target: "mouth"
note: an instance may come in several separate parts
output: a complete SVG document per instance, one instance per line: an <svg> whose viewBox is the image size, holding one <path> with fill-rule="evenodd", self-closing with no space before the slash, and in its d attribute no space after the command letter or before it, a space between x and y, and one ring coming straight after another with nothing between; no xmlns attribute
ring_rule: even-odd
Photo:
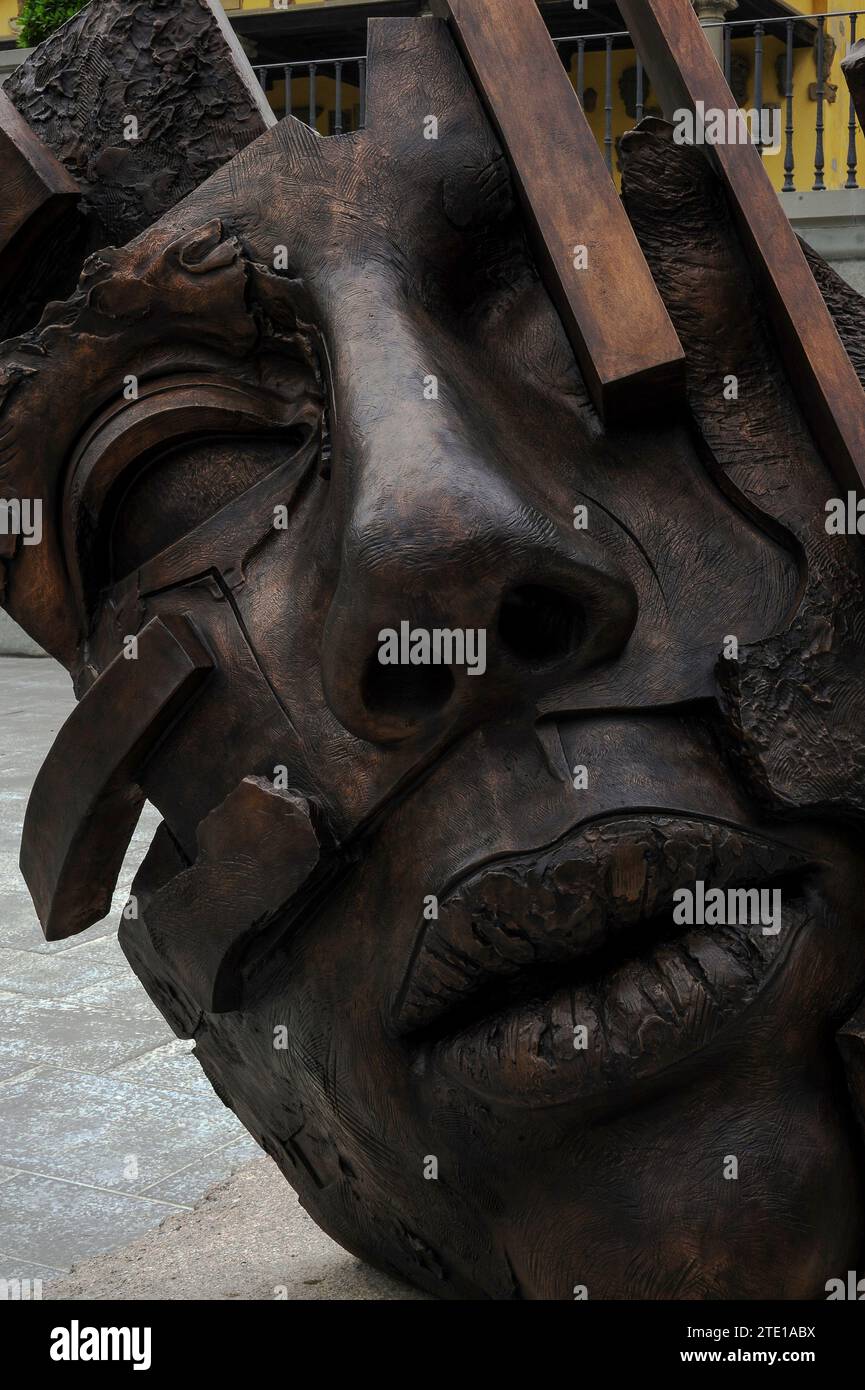
<svg viewBox="0 0 865 1390"><path fill-rule="evenodd" d="M652 1077L702 1050L763 991L809 914L804 880L818 865L797 849L720 822L651 814L592 822L550 849L488 864L451 888L439 903L437 920L423 922L393 1017L398 1033L415 1048L418 1062L496 1102L553 1106L606 1093Z"/></svg>

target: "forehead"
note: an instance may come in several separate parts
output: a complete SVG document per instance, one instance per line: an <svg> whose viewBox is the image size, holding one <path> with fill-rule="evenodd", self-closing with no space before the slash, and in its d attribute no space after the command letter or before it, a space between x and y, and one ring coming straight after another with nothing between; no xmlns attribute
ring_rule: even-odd
<svg viewBox="0 0 865 1390"><path fill-rule="evenodd" d="M329 265L334 269L387 251L394 264L423 260L443 267L469 243L488 238L490 256L496 240L511 236L519 214L506 162L469 79L444 26L433 22L426 24L371 26L366 127L353 134L322 139L300 122L288 117L219 172L185 202L183 212L202 219L216 212L227 213L258 259L270 261L275 246L288 243L289 263L308 271Z"/></svg>

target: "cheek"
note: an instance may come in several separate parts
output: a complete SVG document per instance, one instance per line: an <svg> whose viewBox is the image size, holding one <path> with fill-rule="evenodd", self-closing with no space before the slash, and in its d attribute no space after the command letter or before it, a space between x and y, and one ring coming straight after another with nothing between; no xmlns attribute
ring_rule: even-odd
<svg viewBox="0 0 865 1390"><path fill-rule="evenodd" d="M590 410L590 399L560 319L542 285L538 282L522 293L510 310L506 323L500 330L489 334L487 340L492 350L501 352L514 376L519 380L521 392L535 382L540 395L547 395L552 391L571 399L574 406L582 410Z"/></svg>
<svg viewBox="0 0 865 1390"><path fill-rule="evenodd" d="M288 532L275 533L246 566L244 583L232 596L262 678L283 710L304 769L303 785L327 809L340 838L351 829L358 815L363 814L364 789L371 765L377 762L377 751L356 741L336 720L327 705L322 682L322 638L336 580L331 559L336 547L322 534L308 515L299 515Z"/></svg>
<svg viewBox="0 0 865 1390"><path fill-rule="evenodd" d="M594 1133L567 1138L532 1164L533 1149L526 1150L520 1172L523 1182L510 1199L501 1232L521 1283L537 1298L569 1299L575 1284L586 1284L589 1298L786 1299L824 1297L825 1280L854 1267L862 1239L865 1198L855 1138L840 1109L828 1113L821 1091L792 1077L738 1076L734 1067L724 1077L682 1090L664 1106L654 1106Z"/></svg>
<svg viewBox="0 0 865 1390"><path fill-rule="evenodd" d="M641 593L660 627L668 626L671 643L685 649L700 645L709 646L720 656L725 635L733 635L741 645L757 641L786 624L800 587L800 569L794 552L758 528L724 497L684 436L670 435L662 449L636 450L616 473L614 489L608 476L592 483L598 503L611 511L624 531L634 539L630 561L640 557Z"/></svg>
<svg viewBox="0 0 865 1390"><path fill-rule="evenodd" d="M322 703L320 675L322 634L336 580L328 556L334 545L324 536L307 509L302 509L285 531L276 531L246 563L243 583L233 596L251 643L274 686L300 716Z"/></svg>
<svg viewBox="0 0 865 1390"><path fill-rule="evenodd" d="M775 1010L785 1026L791 1052L809 1050L818 1056L827 1053L833 1066L840 1058L834 1033L846 1023L861 999L865 985L865 941L859 908L865 888L865 864L851 846L849 833L838 828L820 835L828 864L809 888L810 920L800 939L795 942L788 967L781 976Z"/></svg>

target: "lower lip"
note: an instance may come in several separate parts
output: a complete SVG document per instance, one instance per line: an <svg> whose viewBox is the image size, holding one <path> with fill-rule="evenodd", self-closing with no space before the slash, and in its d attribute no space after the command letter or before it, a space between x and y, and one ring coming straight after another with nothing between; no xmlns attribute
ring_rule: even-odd
<svg viewBox="0 0 865 1390"><path fill-rule="evenodd" d="M566 1104L624 1090L691 1058L713 1042L731 1022L742 1015L768 985L808 914L803 900L784 903L781 931L775 936L763 935L760 926L698 927L673 941L654 946L641 958L627 962L600 980L559 989L550 997L511 1007L431 1046L427 1061L435 1070L491 1101L531 1108Z"/></svg>

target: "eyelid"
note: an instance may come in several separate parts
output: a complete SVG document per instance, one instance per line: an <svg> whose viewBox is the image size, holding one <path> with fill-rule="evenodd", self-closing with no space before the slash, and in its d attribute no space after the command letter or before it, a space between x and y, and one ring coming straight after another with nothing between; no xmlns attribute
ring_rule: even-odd
<svg viewBox="0 0 865 1390"><path fill-rule="evenodd" d="M133 573L114 586L118 592L131 584L140 597L186 582L207 570L217 569L227 577L230 572L241 576L247 556L260 545L263 537L275 535L273 524L274 507L278 504L285 505L293 513L307 475L307 466L318 451L318 440L312 440L281 467L261 479L181 538L139 566ZM223 516L230 510L232 519L230 534L221 523Z"/></svg>
<svg viewBox="0 0 865 1390"><path fill-rule="evenodd" d="M213 378L175 376L145 384L137 400L116 402L97 419L77 445L70 460L63 497L63 543L80 613L85 617L86 605L79 549L95 534L102 505L116 479L134 462L161 445L208 433L253 434L295 428L307 422L312 431L320 418L321 404L307 394L291 402L267 392Z"/></svg>

